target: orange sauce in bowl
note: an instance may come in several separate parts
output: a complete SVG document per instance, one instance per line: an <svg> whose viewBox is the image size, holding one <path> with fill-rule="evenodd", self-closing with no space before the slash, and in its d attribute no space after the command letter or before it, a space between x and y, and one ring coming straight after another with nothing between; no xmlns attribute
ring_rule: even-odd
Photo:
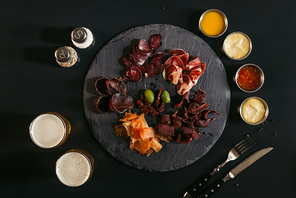
<svg viewBox="0 0 296 198"><path fill-rule="evenodd" d="M261 77L259 69L253 66L246 66L239 71L238 76L237 83L238 81L239 86L243 89L247 91L252 91L256 89L260 86L261 82Z"/></svg>
<svg viewBox="0 0 296 198"><path fill-rule="evenodd" d="M206 13L203 18L201 22L201 28L204 33L210 36L215 36L221 34L224 30L224 26L225 26L223 17L218 12L212 11L207 13Z"/></svg>

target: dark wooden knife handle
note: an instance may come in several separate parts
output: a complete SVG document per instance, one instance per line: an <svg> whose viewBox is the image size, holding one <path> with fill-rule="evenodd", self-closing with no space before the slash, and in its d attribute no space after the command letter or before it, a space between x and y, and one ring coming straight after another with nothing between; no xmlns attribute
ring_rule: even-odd
<svg viewBox="0 0 296 198"><path fill-rule="evenodd" d="M189 191L187 191L187 194L191 195L189 196L193 196L197 194L198 194L198 193L203 186L212 178L212 175L209 173L207 174L196 182L192 188L191 187Z"/></svg>
<svg viewBox="0 0 296 198"><path fill-rule="evenodd" d="M221 188L221 187L225 182L223 180L219 180L219 181L215 183L212 185L197 197L198 198L207 198L214 194L215 192Z"/></svg>

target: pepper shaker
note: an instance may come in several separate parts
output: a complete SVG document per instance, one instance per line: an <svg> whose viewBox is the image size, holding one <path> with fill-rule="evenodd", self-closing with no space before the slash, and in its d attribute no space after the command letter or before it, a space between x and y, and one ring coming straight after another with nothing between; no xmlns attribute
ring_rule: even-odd
<svg viewBox="0 0 296 198"><path fill-rule="evenodd" d="M88 28L82 27L77 27L79 28L75 28L71 33L71 38L72 42L76 47L81 49L85 49L89 47L94 44L94 40L95 41L92 33Z"/></svg>
<svg viewBox="0 0 296 198"><path fill-rule="evenodd" d="M58 64L63 67L71 67L75 65L78 61L78 55L76 51L71 47L67 46L66 46L58 48L55 52L55 57Z"/></svg>

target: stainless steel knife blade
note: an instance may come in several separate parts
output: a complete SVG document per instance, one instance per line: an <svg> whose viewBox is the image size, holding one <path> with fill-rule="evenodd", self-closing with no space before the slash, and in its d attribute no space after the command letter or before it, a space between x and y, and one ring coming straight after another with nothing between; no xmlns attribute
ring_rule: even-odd
<svg viewBox="0 0 296 198"><path fill-rule="evenodd" d="M247 158L242 162L235 167L221 180L220 180L212 185L197 197L200 198L207 198L209 197L215 192L219 189L220 189L223 184L230 179L234 178L236 176L241 172L251 165L255 162L273 149L272 147L268 147L260 150L256 152Z"/></svg>
<svg viewBox="0 0 296 198"><path fill-rule="evenodd" d="M228 174L230 178L234 178L237 175L242 171L251 165L263 156L269 152L273 149L272 147L268 147L260 150L256 152L247 158L242 162L232 169Z"/></svg>

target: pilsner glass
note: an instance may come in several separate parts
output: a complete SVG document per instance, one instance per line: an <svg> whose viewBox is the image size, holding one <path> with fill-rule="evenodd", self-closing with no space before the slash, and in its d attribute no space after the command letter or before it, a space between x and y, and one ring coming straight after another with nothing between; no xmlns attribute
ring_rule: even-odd
<svg viewBox="0 0 296 198"><path fill-rule="evenodd" d="M91 154L85 151L78 149L73 149L68 151L59 158L56 162L56 174L59 180L65 185L71 187L76 187L80 186L90 179L94 171L94 160Z"/></svg>
<svg viewBox="0 0 296 198"><path fill-rule="evenodd" d="M71 130L71 126L69 121L61 115L55 112L47 112L49 113L42 114L35 118L31 123L29 128L30 136L33 142L38 146L42 148L50 148L57 147L63 144L66 140Z"/></svg>

